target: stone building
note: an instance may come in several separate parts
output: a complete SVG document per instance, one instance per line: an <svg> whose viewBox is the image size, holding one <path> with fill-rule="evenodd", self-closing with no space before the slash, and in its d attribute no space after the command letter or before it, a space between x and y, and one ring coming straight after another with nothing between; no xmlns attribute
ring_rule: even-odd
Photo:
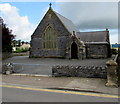
<svg viewBox="0 0 120 104"><path fill-rule="evenodd" d="M70 20L55 12L51 7L51 4L49 8L49 9L41 21L31 37L31 42L30 57L53 57L71 59L75 59L94 58L106 58L110 56L109 52L110 52L109 32L107 29L105 31L91 32L80 32L76 27Z"/></svg>

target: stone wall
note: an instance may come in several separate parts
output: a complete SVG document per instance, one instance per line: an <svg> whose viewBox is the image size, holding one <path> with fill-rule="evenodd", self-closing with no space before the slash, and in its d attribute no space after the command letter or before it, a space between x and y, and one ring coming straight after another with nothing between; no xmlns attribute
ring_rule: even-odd
<svg viewBox="0 0 120 104"><path fill-rule="evenodd" d="M31 41L30 57L65 57L66 44L69 40L70 33L67 30L61 22L56 16L54 12L51 11L53 10L49 10L45 16L44 17L40 24L39 24L37 28L33 34L31 38L32 38ZM53 26L55 30L57 37L56 43L57 47L56 49L43 49L42 44L42 36L43 38L45 28L49 25L49 24ZM49 14L51 14L51 18L49 18Z"/></svg>
<svg viewBox="0 0 120 104"><path fill-rule="evenodd" d="M118 56L116 60L116 61L118 65L117 70L118 82L118 86L120 86L120 48L118 52Z"/></svg>
<svg viewBox="0 0 120 104"><path fill-rule="evenodd" d="M106 44L86 44L86 54L87 58L107 58L108 56L108 45Z"/></svg>
<svg viewBox="0 0 120 104"><path fill-rule="evenodd" d="M107 68L107 81L106 86L113 87L118 87L118 77L117 74L118 76L117 71L118 73L117 69L118 65L116 61L112 60L110 60L106 62Z"/></svg>
<svg viewBox="0 0 120 104"><path fill-rule="evenodd" d="M80 77L95 78L106 78L107 76L107 68L102 66L76 66L78 65L73 66L65 65L67 66L63 65L55 65L57 66L53 66L52 69L52 75L55 76L60 76L75 77Z"/></svg>
<svg viewBox="0 0 120 104"><path fill-rule="evenodd" d="M8 52L3 52L2 55L2 59L6 59L12 56L12 53Z"/></svg>

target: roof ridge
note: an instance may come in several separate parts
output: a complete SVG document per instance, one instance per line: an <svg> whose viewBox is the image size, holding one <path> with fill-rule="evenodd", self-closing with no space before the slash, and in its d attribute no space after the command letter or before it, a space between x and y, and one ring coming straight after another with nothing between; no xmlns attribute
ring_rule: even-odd
<svg viewBox="0 0 120 104"><path fill-rule="evenodd" d="M53 11L55 14L60 20L67 30L72 34L74 32L72 31L79 32L79 30L74 24L71 20L63 16L55 11Z"/></svg>
<svg viewBox="0 0 120 104"><path fill-rule="evenodd" d="M54 12L66 19L72 22L73 24L72 20L69 19L59 13L55 11Z"/></svg>
<svg viewBox="0 0 120 104"><path fill-rule="evenodd" d="M86 32L76 32L79 33L93 33L96 32L94 33L99 32L108 32L106 31L88 31Z"/></svg>

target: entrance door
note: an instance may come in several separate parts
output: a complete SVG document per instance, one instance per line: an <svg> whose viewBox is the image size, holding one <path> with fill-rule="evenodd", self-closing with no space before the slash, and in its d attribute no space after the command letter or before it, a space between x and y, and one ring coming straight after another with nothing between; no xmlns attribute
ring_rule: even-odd
<svg viewBox="0 0 120 104"><path fill-rule="evenodd" d="M71 46L71 59L78 59L78 48L76 43L74 41Z"/></svg>

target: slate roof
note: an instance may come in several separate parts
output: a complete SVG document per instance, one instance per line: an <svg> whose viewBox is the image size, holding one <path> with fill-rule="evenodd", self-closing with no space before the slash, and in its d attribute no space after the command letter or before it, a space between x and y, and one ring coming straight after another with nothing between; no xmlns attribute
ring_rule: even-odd
<svg viewBox="0 0 120 104"><path fill-rule="evenodd" d="M107 39L106 40L107 36L106 38L107 31L103 31L89 32L79 32L79 31L73 23L72 21L66 18L58 13L54 11L54 12L63 24L72 35L73 31L75 31L78 38L80 38L80 40L84 41L82 42L91 43L100 43L98 44L103 43L109 43L106 41Z"/></svg>
<svg viewBox="0 0 120 104"><path fill-rule="evenodd" d="M54 11L54 12L60 20L70 33L73 33L73 31L78 32L80 31L76 28L76 27L71 20L68 19Z"/></svg>
<svg viewBox="0 0 120 104"><path fill-rule="evenodd" d="M80 40L84 41L82 42L90 43L88 42L94 43L98 42L99 44L101 42L106 43L107 41L106 42L107 38L106 35L107 37L107 31L97 31L95 32L77 32L77 34L76 34L79 39L80 37Z"/></svg>

